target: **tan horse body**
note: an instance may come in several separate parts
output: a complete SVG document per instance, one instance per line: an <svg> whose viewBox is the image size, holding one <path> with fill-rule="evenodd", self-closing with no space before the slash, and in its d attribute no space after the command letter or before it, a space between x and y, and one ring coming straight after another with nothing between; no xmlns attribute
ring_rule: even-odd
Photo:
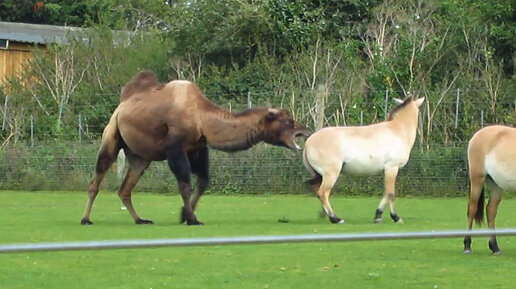
<svg viewBox="0 0 516 289"><path fill-rule="evenodd" d="M149 224L153 221L141 219L134 209L131 199L131 191L151 161L167 160L171 170L176 177L184 204L181 219L191 225L201 224L193 213L199 199L208 186L209 180L209 165L208 147L226 151L245 150L262 141L275 145L282 146L295 150L300 149L295 142L295 137L309 134L305 127L296 122L287 111L262 107L250 109L240 112L230 112L214 104L207 99L196 85L188 81L174 81L161 85L151 71L141 71L123 88L119 103L104 131L96 165L96 175L90 185L88 192L88 200L81 224L92 224L90 217L93 202L98 193L100 184L107 170L115 160L119 150L123 149L129 164L128 172L118 192L123 203L137 224ZM193 197L190 179L191 172L198 177L198 191Z"/></svg>
<svg viewBox="0 0 516 289"><path fill-rule="evenodd" d="M476 132L471 139L468 146L468 159L470 183L470 188L468 210L468 230L472 228L474 219L480 224L483 220L484 210L484 185L486 181L490 189L490 196L489 201L486 207L488 226L491 230L495 228L495 219L497 214L498 206L502 198L503 191L516 192L516 128L498 125L483 128ZM492 235L489 241L489 247L494 254L500 254L501 252L498 246L495 235ZM471 253L471 236L466 236L464 240L464 253Z"/></svg>
<svg viewBox="0 0 516 289"><path fill-rule="evenodd" d="M385 193L376 211L375 222L381 222L385 205L389 202L391 215L395 222L403 222L395 210L395 182L398 172L407 162L416 137L418 122L419 107L425 99L421 98L413 101L409 99L403 101L395 99L399 104L390 114L387 121L372 125L356 127L327 127L316 132L307 139L303 155L305 165L314 177L311 183L321 202L324 211L332 223L343 223L344 221L335 214L329 200L331 190L341 173L360 176L366 176L379 174L383 172L385 176Z"/></svg>

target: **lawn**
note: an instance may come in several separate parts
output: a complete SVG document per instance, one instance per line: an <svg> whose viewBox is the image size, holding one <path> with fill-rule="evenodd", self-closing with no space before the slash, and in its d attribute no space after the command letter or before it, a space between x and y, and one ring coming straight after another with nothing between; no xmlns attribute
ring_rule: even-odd
<svg viewBox="0 0 516 289"><path fill-rule="evenodd" d="M138 249L0 254L0 288L277 288L513 288L516 277L516 238L499 236L498 240L503 256L491 256L487 244L487 237L473 238L473 255L462 255L462 239L405 240L397 241L367 241L347 243L306 243ZM319 219L320 203L314 196L272 195L248 196L205 196L201 201L196 216L207 225L191 227L178 224L181 202L179 196L136 193L133 198L138 213L144 218L153 219L154 225L134 225L127 211L123 209L115 192L100 192L92 212L93 226L79 226L86 200L86 192L24 192L2 191L0 195L0 239L1 244L90 240L144 239L226 236L279 235L326 233L384 232L463 229L466 225L466 198L441 199L397 198L397 210L406 224L394 224L385 213L383 224L372 224L373 217L379 198L350 198L335 195L331 201L337 213L347 221L344 225L333 225L325 218ZM502 200L497 220L497 228L516 227L516 199ZM281 218L289 223L278 222Z"/></svg>

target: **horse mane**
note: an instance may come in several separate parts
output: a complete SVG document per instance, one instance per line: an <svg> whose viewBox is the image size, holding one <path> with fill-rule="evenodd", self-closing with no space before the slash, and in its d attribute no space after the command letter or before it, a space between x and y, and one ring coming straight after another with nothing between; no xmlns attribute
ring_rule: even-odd
<svg viewBox="0 0 516 289"><path fill-rule="evenodd" d="M155 87L159 87L161 84L153 72L149 70L142 70L135 75L122 89L120 98L120 102L124 101L133 95L137 93L143 92Z"/></svg>
<svg viewBox="0 0 516 289"><path fill-rule="evenodd" d="M406 99L402 103L395 107L388 115L387 121L389 121L393 119L396 114L404 108L411 102L412 102L412 99L410 97Z"/></svg>

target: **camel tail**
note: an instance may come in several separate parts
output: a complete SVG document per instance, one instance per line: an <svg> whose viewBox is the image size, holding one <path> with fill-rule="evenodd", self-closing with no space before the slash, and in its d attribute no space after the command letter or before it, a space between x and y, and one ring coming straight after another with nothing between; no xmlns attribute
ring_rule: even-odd
<svg viewBox="0 0 516 289"><path fill-rule="evenodd" d="M120 98L120 102L122 102L130 97L135 94L146 91L152 88L160 86L160 82L152 71L148 70L142 70L135 75L122 89Z"/></svg>
<svg viewBox="0 0 516 289"><path fill-rule="evenodd" d="M303 152L303 161L305 166L308 170L313 176L314 177L306 182L315 190L313 191L317 191L320 186L322 182L322 177L310 164L307 159L306 154L306 148Z"/></svg>
<svg viewBox="0 0 516 289"><path fill-rule="evenodd" d="M477 224L477 225L481 225L484 219L484 214L485 206L484 208L485 198L484 192L484 188L483 186L478 200L477 207L477 211L475 215L475 220Z"/></svg>

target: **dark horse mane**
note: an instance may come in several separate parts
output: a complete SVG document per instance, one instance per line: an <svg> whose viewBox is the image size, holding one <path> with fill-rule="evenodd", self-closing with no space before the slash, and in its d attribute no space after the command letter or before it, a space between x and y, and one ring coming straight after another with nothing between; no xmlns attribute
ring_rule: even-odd
<svg viewBox="0 0 516 289"><path fill-rule="evenodd" d="M130 82L125 85L122 89L120 98L120 102L124 101L134 94L146 91L152 88L160 86L161 84L153 72L149 70L143 70L135 75Z"/></svg>
<svg viewBox="0 0 516 289"><path fill-rule="evenodd" d="M402 103L397 106L388 114L388 118L387 119L388 121L392 120L395 115L405 107L412 101L412 98L408 97L410 98L405 99Z"/></svg>

